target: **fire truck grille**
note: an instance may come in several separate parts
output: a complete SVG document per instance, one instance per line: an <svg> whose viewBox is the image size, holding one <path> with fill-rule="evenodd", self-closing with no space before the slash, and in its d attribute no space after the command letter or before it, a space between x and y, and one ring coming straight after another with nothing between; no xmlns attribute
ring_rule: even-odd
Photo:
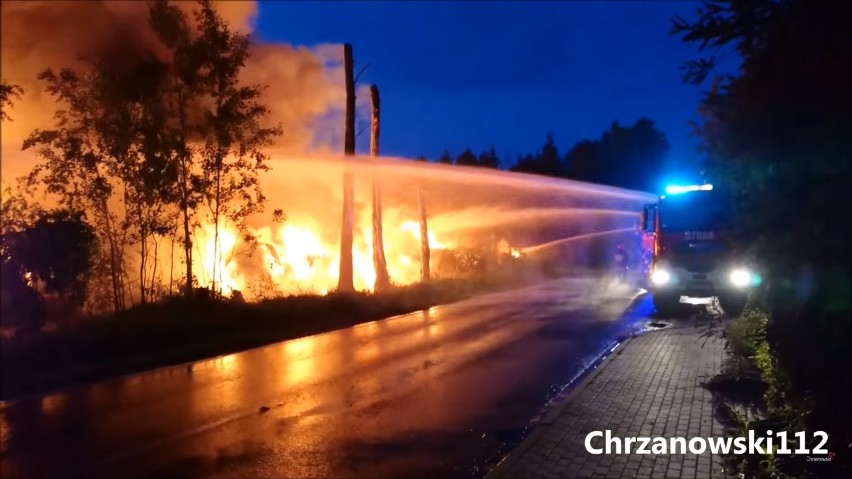
<svg viewBox="0 0 852 479"><path fill-rule="evenodd" d="M686 270L692 273L696 273L703 274L709 273L716 269L716 263L713 261L685 261L681 266Z"/></svg>
<svg viewBox="0 0 852 479"><path fill-rule="evenodd" d="M691 273L708 273L716 269L716 265L711 263L695 263L691 264L687 264L685 269Z"/></svg>

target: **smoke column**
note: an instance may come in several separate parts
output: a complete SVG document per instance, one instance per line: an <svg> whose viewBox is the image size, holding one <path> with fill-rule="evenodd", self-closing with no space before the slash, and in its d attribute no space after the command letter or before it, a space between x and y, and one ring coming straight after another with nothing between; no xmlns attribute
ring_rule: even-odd
<svg viewBox="0 0 852 479"><path fill-rule="evenodd" d="M36 76L47 68L57 69L80 66L80 58L103 61L120 66L152 54L164 59L165 52L148 25L147 3L140 1L22 1L0 3L2 59L0 70L3 79L24 87L25 95L16 100L10 114L14 121L2 123L2 174L4 181L27 173L35 161L30 154L20 152L22 140L35 129L53 126L54 99L44 91L44 85ZM276 146L297 153L321 146L331 148L329 144L341 136L328 128L339 128L343 121L328 121L329 117L341 118L343 101L342 69L338 64L342 59L341 46L326 45L311 49L283 44L257 44L243 73L245 82L268 85L267 103L271 111L269 122L282 124L284 133ZM257 3L246 1L222 1L213 3L233 29L250 34L257 11ZM188 11L195 7L195 2L174 2Z"/></svg>

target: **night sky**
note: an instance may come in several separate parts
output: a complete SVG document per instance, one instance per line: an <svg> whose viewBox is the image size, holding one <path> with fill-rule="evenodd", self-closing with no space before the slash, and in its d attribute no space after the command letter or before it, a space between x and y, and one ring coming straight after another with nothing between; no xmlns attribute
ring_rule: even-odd
<svg viewBox="0 0 852 479"><path fill-rule="evenodd" d="M578 140L597 137L615 120L628 125L643 115L654 119L673 145L668 160L670 170L682 170L699 158L688 121L693 118L704 88L682 84L678 68L684 60L697 57L696 49L668 35L670 17L677 14L690 19L698 5L694 2L612 1L578 2L337 2L261 2L257 27L260 40L305 45L352 42L357 72L366 63L371 64L358 83L377 83L382 95L382 154L436 158L446 147L454 155L471 146L477 153L493 145L504 160L540 148L548 131L552 131L562 154Z"/></svg>

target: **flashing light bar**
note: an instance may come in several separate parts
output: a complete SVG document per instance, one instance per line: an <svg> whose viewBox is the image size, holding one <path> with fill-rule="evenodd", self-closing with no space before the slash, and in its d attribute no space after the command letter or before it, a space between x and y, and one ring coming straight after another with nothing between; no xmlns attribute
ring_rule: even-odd
<svg viewBox="0 0 852 479"><path fill-rule="evenodd" d="M678 194L695 191L709 191L713 189L713 184L704 184L702 185L676 186L673 185L667 186L665 190L667 194Z"/></svg>

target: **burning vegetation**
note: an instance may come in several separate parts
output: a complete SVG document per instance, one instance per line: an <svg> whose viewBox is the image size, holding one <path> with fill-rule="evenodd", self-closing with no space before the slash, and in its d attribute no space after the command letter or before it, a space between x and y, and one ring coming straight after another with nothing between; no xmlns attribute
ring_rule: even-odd
<svg viewBox="0 0 852 479"><path fill-rule="evenodd" d="M239 2L157 3L95 2L89 3L35 2L3 4L3 72L15 72L4 85L22 85L23 94L16 99L4 94L4 114L12 99L11 121L4 120L4 177L26 172L16 195L4 194L4 216L23 215L25 199L44 196L60 211L82 212L96 234L85 296L73 299L92 313L115 311L201 288L216 295L255 300L290 294L327 294L350 282L353 289L366 292L436 278L479 277L514 262L579 264L589 251L590 241L564 242L565 238L593 233L612 241L632 227L643 196L635 192L497 171L378 157L378 89L371 88L373 129L370 158L319 153L338 149L346 95L340 61L328 46L316 52L283 45L256 45L247 33L253 5ZM3 260L31 284L34 272L6 247ZM340 259L351 239L351 282ZM37 18L56 22L56 28L27 28ZM125 33L121 44L114 44L117 30ZM347 137L347 153L352 154L354 138ZM9 222L4 233L23 229ZM338 119L333 128L325 128L328 118ZM92 21L70 22L82 14Z"/></svg>

